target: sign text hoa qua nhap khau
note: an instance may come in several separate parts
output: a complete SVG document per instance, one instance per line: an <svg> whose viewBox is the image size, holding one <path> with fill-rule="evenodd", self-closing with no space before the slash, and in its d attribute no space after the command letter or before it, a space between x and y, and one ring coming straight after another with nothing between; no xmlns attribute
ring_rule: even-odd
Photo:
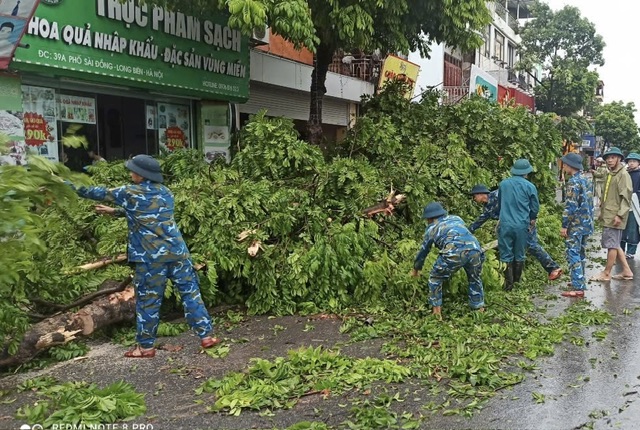
<svg viewBox="0 0 640 430"><path fill-rule="evenodd" d="M191 68L242 78L246 77L247 71L246 65L226 61L193 51L176 49L175 45L161 47L155 43L152 36L144 40L127 39L117 31L110 33L93 31L89 22L83 26L61 25L57 22L34 16L28 26L27 34L33 36L51 40L62 41L66 44L83 46L115 53L153 60L160 58L166 63ZM122 3L118 0L96 0L96 16L123 23L123 35L132 25L209 46L214 49L241 52L242 38L240 31L208 20L201 20L195 17L178 12L169 11L156 6L151 7L133 0Z"/></svg>

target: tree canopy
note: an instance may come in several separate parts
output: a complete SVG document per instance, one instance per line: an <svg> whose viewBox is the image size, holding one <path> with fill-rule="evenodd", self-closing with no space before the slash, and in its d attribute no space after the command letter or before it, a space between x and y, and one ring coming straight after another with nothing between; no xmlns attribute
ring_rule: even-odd
<svg viewBox="0 0 640 430"><path fill-rule="evenodd" d="M595 125L596 133L603 138L606 143L616 146L627 151L640 149L640 139L638 127L634 117L637 110L633 102L625 104L621 101L616 101L596 108Z"/></svg>
<svg viewBox="0 0 640 430"><path fill-rule="evenodd" d="M521 59L519 67L529 70L536 65L541 65L543 69L543 77L536 89L537 104L542 111L556 113L562 116L569 116L577 113L589 105L594 96L598 80L598 74L590 68L604 65L603 51L605 44L602 37L596 33L595 25L581 15L578 7L566 6L558 11L552 11L548 5L543 3L536 3L532 8L535 19L527 23L522 30Z"/></svg>
<svg viewBox="0 0 640 430"><path fill-rule="evenodd" d="M408 53L417 50L427 57L432 42L443 42L450 46L467 50L480 46L482 42L481 30L492 21L485 0L467 0L463 2L453 2L449 0L361 0L356 2L348 0L145 0L149 3L193 13L212 8L229 11L229 24L247 34L257 27L268 25L273 33L279 34L299 47L305 46L315 53L314 70L312 75L309 126L309 140L316 143L321 140L322 108L322 98L326 91L324 84L329 66L336 51L358 49L368 53L378 49L384 54L396 52Z"/></svg>

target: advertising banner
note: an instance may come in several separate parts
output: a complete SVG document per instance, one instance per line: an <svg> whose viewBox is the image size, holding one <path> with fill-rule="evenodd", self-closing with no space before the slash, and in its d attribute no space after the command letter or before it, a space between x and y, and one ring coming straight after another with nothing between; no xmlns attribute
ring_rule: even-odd
<svg viewBox="0 0 640 430"><path fill-rule="evenodd" d="M531 112L535 111L535 100L533 96L526 94L519 90L515 88L509 88L499 85L498 88L498 99L499 103L503 105L507 105L513 103L527 107Z"/></svg>
<svg viewBox="0 0 640 430"><path fill-rule="evenodd" d="M60 94L57 95L58 107L58 113L60 121L68 122L90 124L96 124L96 102L94 98L90 97L83 97Z"/></svg>
<svg viewBox="0 0 640 430"><path fill-rule="evenodd" d="M40 0L2 0L0 3L0 70L7 70L9 65L29 21L32 17L35 10Z"/></svg>
<svg viewBox="0 0 640 430"><path fill-rule="evenodd" d="M398 80L406 82L409 84L410 88L405 95L406 98L412 98L420 69L420 66L416 64L390 54L384 61L383 67L380 74L379 88L382 88L387 81L392 80Z"/></svg>
<svg viewBox="0 0 640 430"><path fill-rule="evenodd" d="M16 111L0 110L0 140L2 143L2 147L0 147L0 165L23 165L27 163L27 148L24 137L24 131L21 111Z"/></svg>
<svg viewBox="0 0 640 430"><path fill-rule="evenodd" d="M56 93L54 89L41 87L22 85L23 99L23 108L24 140L27 146L33 148L40 155L52 161L59 161L58 146L58 139L56 123L57 112L56 107Z"/></svg>
<svg viewBox="0 0 640 430"><path fill-rule="evenodd" d="M498 80L475 65L472 64L470 80L470 88L471 94L475 94L488 100L493 102L497 101L498 95Z"/></svg>
<svg viewBox="0 0 640 430"><path fill-rule="evenodd" d="M218 158L222 158L229 162L231 161L230 148L231 137L230 128L229 106L226 104L206 103L202 103L200 110L200 127L205 156L208 163Z"/></svg>
<svg viewBox="0 0 640 430"><path fill-rule="evenodd" d="M190 110L188 105L179 105L164 103L158 103L158 113L157 117L160 146L171 151L187 148L191 147L189 138L190 134L189 126L190 124Z"/></svg>
<svg viewBox="0 0 640 430"><path fill-rule="evenodd" d="M42 2L27 27L22 42L31 46L17 51L12 66L18 69L41 71L43 66L56 69L58 75L127 86L123 80L130 81L130 85L183 95L218 97L224 100L243 102L248 99L249 77L249 54L248 37L227 26L227 17L221 12L207 16L192 16L170 11L136 0L60 0Z"/></svg>

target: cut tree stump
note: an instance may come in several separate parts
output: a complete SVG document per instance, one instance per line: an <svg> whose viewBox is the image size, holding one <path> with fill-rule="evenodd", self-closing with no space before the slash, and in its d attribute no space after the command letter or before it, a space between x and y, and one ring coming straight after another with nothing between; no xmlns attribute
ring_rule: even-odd
<svg viewBox="0 0 640 430"><path fill-rule="evenodd" d="M35 324L31 328L24 336L16 354L10 356L5 348L0 359L0 369L23 364L31 360L41 352L56 345L61 345L83 336L87 336L98 330L117 323L127 321L135 321L135 292L133 286L128 286L122 291L105 296L83 307L76 312L67 312L55 315ZM101 288L114 288L121 284L117 281L106 281Z"/></svg>

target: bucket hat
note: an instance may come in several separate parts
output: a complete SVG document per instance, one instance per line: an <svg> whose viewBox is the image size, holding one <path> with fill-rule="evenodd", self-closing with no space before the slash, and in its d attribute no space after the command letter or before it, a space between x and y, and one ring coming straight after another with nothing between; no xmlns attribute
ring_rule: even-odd
<svg viewBox="0 0 640 430"><path fill-rule="evenodd" d="M568 153L561 158L562 162L578 170L582 170L583 168L583 157L576 153Z"/></svg>
<svg viewBox="0 0 640 430"><path fill-rule="evenodd" d="M640 161L640 154L639 154L635 152L631 152L627 155L626 160L635 160Z"/></svg>
<svg viewBox="0 0 640 430"><path fill-rule="evenodd" d="M447 214L446 210L442 206L439 202L430 202L424 209L422 219L429 219L438 218Z"/></svg>
<svg viewBox="0 0 640 430"><path fill-rule="evenodd" d="M469 194L471 195L482 194L490 194L490 189L489 191L488 187L483 184L476 184L471 190Z"/></svg>
<svg viewBox="0 0 640 430"><path fill-rule="evenodd" d="M605 159L610 155L616 155L623 159L625 158L624 155L619 148L615 147L611 147L603 154L603 158Z"/></svg>
<svg viewBox="0 0 640 430"><path fill-rule="evenodd" d="M149 155L138 155L125 162L125 167L131 171L153 182L162 183L163 179L159 162Z"/></svg>
<svg viewBox="0 0 640 430"><path fill-rule="evenodd" d="M600 157L598 157L597 156L596 161L601 163L605 161L604 158Z"/></svg>
<svg viewBox="0 0 640 430"><path fill-rule="evenodd" d="M518 176L523 176L534 171L530 163L527 159L517 159L514 163L511 169L511 174Z"/></svg>

